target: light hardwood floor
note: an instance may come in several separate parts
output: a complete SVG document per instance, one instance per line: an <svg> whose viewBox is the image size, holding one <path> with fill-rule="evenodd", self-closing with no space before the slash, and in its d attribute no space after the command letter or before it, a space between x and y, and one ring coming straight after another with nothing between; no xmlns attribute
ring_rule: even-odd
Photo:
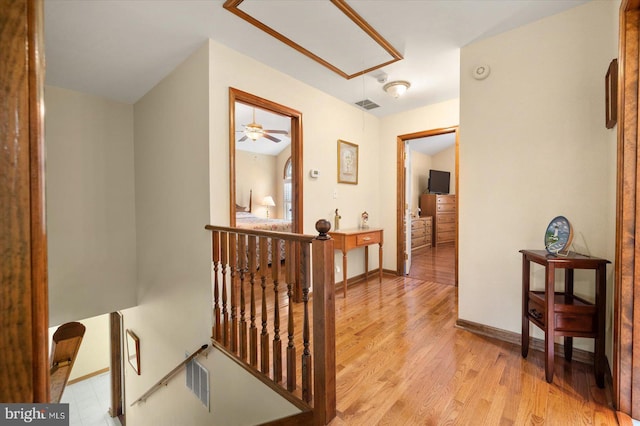
<svg viewBox="0 0 640 426"><path fill-rule="evenodd" d="M408 277L386 277L380 284L376 277L350 286L347 298L336 297L337 416L330 424L334 426L353 425L617 425L611 405L611 388L602 390L596 386L592 366L576 362L567 363L562 357L556 357L556 374L552 385L544 380L544 358L542 352L530 351L527 360L521 357L519 346L479 336L455 327L457 315L457 288L452 285L453 249L448 260L446 255L436 256L440 272L431 270L415 255L413 269ZM430 250L432 255L446 253L439 248ZM448 261L450 273L442 272Z"/></svg>

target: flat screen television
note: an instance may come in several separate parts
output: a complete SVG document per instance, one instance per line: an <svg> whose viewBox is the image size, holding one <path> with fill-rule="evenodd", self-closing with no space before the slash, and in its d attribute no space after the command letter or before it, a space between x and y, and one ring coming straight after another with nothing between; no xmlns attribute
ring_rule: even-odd
<svg viewBox="0 0 640 426"><path fill-rule="evenodd" d="M438 194L449 194L450 186L450 172L446 171L432 170L429 171L429 175L428 192Z"/></svg>

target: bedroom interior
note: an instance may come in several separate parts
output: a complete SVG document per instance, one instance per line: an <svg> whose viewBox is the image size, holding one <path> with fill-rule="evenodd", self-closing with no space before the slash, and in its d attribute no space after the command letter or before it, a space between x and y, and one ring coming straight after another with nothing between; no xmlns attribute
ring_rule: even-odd
<svg viewBox="0 0 640 426"><path fill-rule="evenodd" d="M446 194L456 194L456 177L457 151L456 146L457 132L443 129L432 129L423 136L412 139L407 139L411 165L410 172L405 174L405 185L409 185L410 196L408 205L410 226L403 225L405 230L404 235L408 239L405 250L411 258L405 275L438 278L442 281L457 283L455 264L457 253L455 246L455 238L444 240L438 238L438 226L439 222L436 213L427 210L426 203L430 186L429 177L431 169L449 172L449 189ZM454 213L446 226L450 234L455 236L457 219ZM452 246L443 248L441 244L446 244ZM443 281L442 276L447 276Z"/></svg>
<svg viewBox="0 0 640 426"><path fill-rule="evenodd" d="M301 134L302 114L290 108L233 88L229 88L229 133L230 207L230 226L286 232L300 232L303 215L302 202L301 159L302 139ZM277 129L277 138L268 134L259 135L269 137L247 137L247 123L254 124L258 121L262 123L261 130ZM270 195L275 206L271 219L268 216L268 206L262 201ZM254 197L261 202L255 203Z"/></svg>

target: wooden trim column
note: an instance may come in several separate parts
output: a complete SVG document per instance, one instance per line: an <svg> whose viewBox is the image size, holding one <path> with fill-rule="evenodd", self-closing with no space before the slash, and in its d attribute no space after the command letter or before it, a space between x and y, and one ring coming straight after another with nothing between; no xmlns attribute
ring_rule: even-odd
<svg viewBox="0 0 640 426"><path fill-rule="evenodd" d="M640 0L623 0L620 10L619 47L618 109L617 202L615 286L613 376L614 404L618 410L637 419L640 418L640 368L634 367L640 365L640 327L634 327L634 318L640 318L640 288L634 285L640 277L640 266L635 252L640 249L640 237L638 233L637 218L640 211L637 204L638 199L637 166L640 153L638 149L638 108L639 70Z"/></svg>
<svg viewBox="0 0 640 426"><path fill-rule="evenodd" d="M316 224L316 230L320 233L312 243L313 275L313 324L314 380L314 425L327 425L336 415L336 357L335 334L335 287L334 262L334 246L333 241L327 234L330 228L329 222L320 220Z"/></svg>
<svg viewBox="0 0 640 426"><path fill-rule="evenodd" d="M119 417L124 425L121 417L124 413L123 404L124 397L123 392L124 388L122 379L123 375L123 370L122 355L123 351L122 324L122 315L118 312L111 312L109 315L110 349L110 391L111 401L109 411L110 417Z"/></svg>
<svg viewBox="0 0 640 426"><path fill-rule="evenodd" d="M43 25L43 5L41 0L0 0L0 106L0 366L0 402L49 402L47 256L45 223L44 182L43 99L44 76Z"/></svg>

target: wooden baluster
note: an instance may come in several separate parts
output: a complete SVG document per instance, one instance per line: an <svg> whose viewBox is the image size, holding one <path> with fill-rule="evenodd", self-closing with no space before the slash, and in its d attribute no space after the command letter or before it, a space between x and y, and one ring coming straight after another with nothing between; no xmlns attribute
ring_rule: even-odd
<svg viewBox="0 0 640 426"><path fill-rule="evenodd" d="M226 268L228 263L228 233L224 231L221 235L221 263L222 285L222 341L225 347L229 347L229 315L228 311L227 276Z"/></svg>
<svg viewBox="0 0 640 426"><path fill-rule="evenodd" d="M268 268L268 238L260 238L260 271L262 295L262 316L261 347L261 371L268 376L269 373L269 336L267 324L268 323L267 310L266 284Z"/></svg>
<svg viewBox="0 0 640 426"><path fill-rule="evenodd" d="M239 341L240 358L245 361L247 360L247 324L245 312L246 303L245 298L245 288L244 284L246 268L247 246L246 239L246 235L239 235L238 253L239 261L240 283L239 281L240 289L240 343Z"/></svg>
<svg viewBox="0 0 640 426"><path fill-rule="evenodd" d="M309 268L310 259L309 252L309 244L302 244L300 251L300 276L302 292L303 314L303 340L302 369L302 399L309 404L312 398L311 384L312 360L310 349L310 330L308 306L309 296L309 287L310 283Z"/></svg>
<svg viewBox="0 0 640 426"><path fill-rule="evenodd" d="M218 274L220 258L220 232L216 231L212 231L212 256L214 272L214 324L212 332L213 338L217 341L221 341L220 307L219 300L219 278Z"/></svg>
<svg viewBox="0 0 640 426"><path fill-rule="evenodd" d="M229 236L230 274L231 272L230 283L230 292L231 314L230 348L233 353L237 353L238 349L238 329L237 306L237 287L236 272L238 268L237 245L237 234L231 233Z"/></svg>
<svg viewBox="0 0 640 426"><path fill-rule="evenodd" d="M249 336L250 340L249 349L249 353L250 365L253 367L257 367L257 331L255 319L256 319L255 285L256 260L257 254L256 249L257 237L252 235L248 237L249 244L248 259L248 265L250 277L250 327Z"/></svg>
<svg viewBox="0 0 640 426"><path fill-rule="evenodd" d="M295 268L296 260L294 254L296 245L288 239L285 244L285 266L287 287L288 307L288 342L286 355L287 369L287 390L293 392L296 388L296 350L294 342L294 314L293 310L294 298L293 289L295 273Z"/></svg>
<svg viewBox="0 0 640 426"><path fill-rule="evenodd" d="M271 241L272 244L271 249L271 262L272 276L274 288L274 327L273 350L273 380L278 383L282 381L282 342L280 338L279 289L280 261L280 248L281 240L274 238Z"/></svg>

